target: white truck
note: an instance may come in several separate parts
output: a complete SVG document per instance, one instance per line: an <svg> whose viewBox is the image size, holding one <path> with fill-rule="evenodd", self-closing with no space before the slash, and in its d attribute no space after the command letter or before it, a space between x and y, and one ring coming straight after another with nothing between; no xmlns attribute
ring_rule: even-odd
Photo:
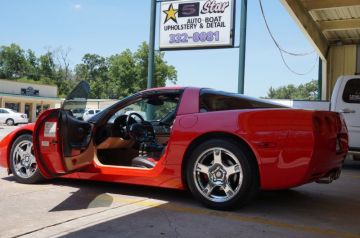
<svg viewBox="0 0 360 238"><path fill-rule="evenodd" d="M340 76L336 83L331 97L331 101L307 101L285 100L272 100L272 101L288 106L296 108L318 110L329 110L342 113L345 119L348 128L349 134L349 145L350 149L349 154L352 158L356 160L360 160L360 75L349 75L345 76Z"/></svg>

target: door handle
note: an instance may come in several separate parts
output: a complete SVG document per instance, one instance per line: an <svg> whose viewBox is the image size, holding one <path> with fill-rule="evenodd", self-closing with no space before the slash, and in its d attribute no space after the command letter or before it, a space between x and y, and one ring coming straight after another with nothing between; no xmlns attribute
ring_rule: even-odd
<svg viewBox="0 0 360 238"><path fill-rule="evenodd" d="M340 112L345 113L354 113L357 111L347 108L344 109Z"/></svg>

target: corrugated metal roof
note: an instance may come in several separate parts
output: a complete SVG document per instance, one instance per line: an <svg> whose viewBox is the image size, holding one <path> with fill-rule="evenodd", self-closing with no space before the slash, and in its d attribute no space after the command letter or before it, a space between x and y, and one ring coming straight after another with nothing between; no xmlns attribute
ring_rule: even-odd
<svg viewBox="0 0 360 238"><path fill-rule="evenodd" d="M316 22L323 21L339 20L352 19L360 18L360 4L359 6L347 7L332 8L312 10L309 12L312 17Z"/></svg>
<svg viewBox="0 0 360 238"><path fill-rule="evenodd" d="M347 30L331 31L327 31L323 32L324 36L326 37L330 44L334 44L338 42L339 40L344 44L358 44L360 41L360 29L353 29L351 30Z"/></svg>
<svg viewBox="0 0 360 238"><path fill-rule="evenodd" d="M359 6L338 7L334 8L327 8L310 10L309 13L310 15L318 25L320 30L321 22L326 22L328 25L334 22L341 20L349 20L360 19L360 0L359 2ZM321 31L326 38L330 44L333 44L341 42L343 44L356 44L360 43L360 24L357 26L351 28L353 29L334 29Z"/></svg>

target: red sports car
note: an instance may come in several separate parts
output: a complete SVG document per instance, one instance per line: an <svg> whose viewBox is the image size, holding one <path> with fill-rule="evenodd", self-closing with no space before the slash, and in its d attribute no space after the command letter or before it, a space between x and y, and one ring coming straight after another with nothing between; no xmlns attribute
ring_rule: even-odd
<svg viewBox="0 0 360 238"><path fill-rule="evenodd" d="M75 113L85 108L89 86L82 81L68 97L61 109L46 110L34 124L21 127L4 138L0 144L0 165L8 169L9 173L13 173L17 181L24 183L34 183L46 178L60 177L116 182L179 189L189 189L197 199L209 207L217 209L228 209L243 205L254 197L259 189L269 190L286 189L314 181L329 182L339 177L342 165L348 150L348 137L346 125L341 115L333 112L297 110L236 94L207 89L184 87L161 88L146 90L127 97L102 111L87 121L81 121Z"/></svg>

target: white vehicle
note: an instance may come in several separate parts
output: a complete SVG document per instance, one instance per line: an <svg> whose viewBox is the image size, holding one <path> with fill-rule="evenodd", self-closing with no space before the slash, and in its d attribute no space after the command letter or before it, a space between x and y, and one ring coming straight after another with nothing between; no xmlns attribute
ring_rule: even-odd
<svg viewBox="0 0 360 238"><path fill-rule="evenodd" d="M24 124L28 123L28 119L26 114L22 113L20 113L11 109L5 108L0 108L0 124L7 124L5 125L11 126L19 124Z"/></svg>
<svg viewBox="0 0 360 238"><path fill-rule="evenodd" d="M101 111L100 109L85 109L85 111L82 118L83 118L84 121L86 121Z"/></svg>
<svg viewBox="0 0 360 238"><path fill-rule="evenodd" d="M341 76L337 81L335 85L331 99L330 110L342 113L345 119L348 128L349 134L349 140L350 154L353 154L355 159L360 159L360 74L355 76Z"/></svg>
<svg viewBox="0 0 360 238"><path fill-rule="evenodd" d="M320 110L329 110L339 112L344 116L348 128L349 134L349 145L350 149L349 154L353 156L353 159L360 160L360 75L349 75L345 76L340 76L337 81L333 90L331 101L313 101L279 100L271 100L271 101L295 108L303 109Z"/></svg>

